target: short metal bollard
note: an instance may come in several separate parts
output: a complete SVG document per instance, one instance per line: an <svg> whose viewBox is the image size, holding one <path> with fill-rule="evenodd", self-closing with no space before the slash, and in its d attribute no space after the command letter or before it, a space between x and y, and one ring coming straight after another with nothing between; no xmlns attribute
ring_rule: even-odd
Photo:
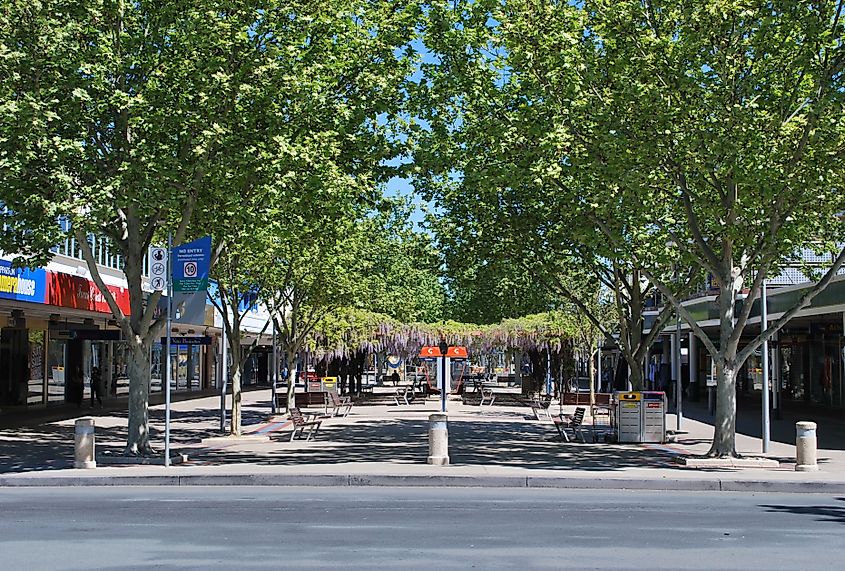
<svg viewBox="0 0 845 571"><path fill-rule="evenodd" d="M816 423L807 421L796 422L796 471L818 471L817 458L817 452Z"/></svg>
<svg viewBox="0 0 845 571"><path fill-rule="evenodd" d="M96 468L95 451L95 426L93 418L82 418L76 420L75 427L75 456L74 467L87 469L92 468Z"/></svg>
<svg viewBox="0 0 845 571"><path fill-rule="evenodd" d="M439 465L449 465L448 444L448 427L447 425L448 415L443 413L437 413L429 415L429 455L427 461L428 464Z"/></svg>

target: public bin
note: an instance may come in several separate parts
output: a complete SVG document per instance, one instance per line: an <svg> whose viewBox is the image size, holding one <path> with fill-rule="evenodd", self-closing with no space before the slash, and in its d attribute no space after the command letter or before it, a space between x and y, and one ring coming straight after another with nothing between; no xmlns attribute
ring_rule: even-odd
<svg viewBox="0 0 845 571"><path fill-rule="evenodd" d="M321 391L325 392L332 391L336 391L337 387L338 377L330 376L325 377L321 378Z"/></svg>
<svg viewBox="0 0 845 571"><path fill-rule="evenodd" d="M617 440L620 442L640 442L642 421L642 395L638 392L618 392L614 394L617 405L616 424Z"/></svg>
<svg viewBox="0 0 845 571"><path fill-rule="evenodd" d="M617 438L619 442L643 443L660 443L665 442L665 433L666 397L664 392L647 391L645 392L618 392L614 394L616 402L616 426Z"/></svg>
<svg viewBox="0 0 845 571"><path fill-rule="evenodd" d="M666 393L657 391L642 392L642 401L643 429L641 442L652 443L663 443L666 439L666 422L667 402Z"/></svg>

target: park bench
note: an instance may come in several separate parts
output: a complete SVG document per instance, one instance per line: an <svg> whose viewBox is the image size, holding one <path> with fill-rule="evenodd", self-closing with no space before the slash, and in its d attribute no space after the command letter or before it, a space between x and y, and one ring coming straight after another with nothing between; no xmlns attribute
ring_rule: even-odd
<svg viewBox="0 0 845 571"><path fill-rule="evenodd" d="M495 400L495 394L491 388L482 388L481 394L481 398L479 406L484 406L486 403L488 406L492 405Z"/></svg>
<svg viewBox="0 0 845 571"><path fill-rule="evenodd" d="M304 435L306 441L310 441L311 437L316 435L319 430L322 420L316 419L314 414L305 414L297 407L292 407L289 412L291 420L293 424L293 429L291 433L290 442L297 438L301 439ZM305 434L305 428L309 430Z"/></svg>
<svg viewBox="0 0 845 571"><path fill-rule="evenodd" d="M351 398L349 395L341 397L336 391L328 391L326 398L326 412L332 417L339 416L346 417L349 413L353 405Z"/></svg>
<svg viewBox="0 0 845 571"><path fill-rule="evenodd" d="M581 429L586 409L583 407L576 407L573 415L565 415L553 419L555 425L560 435L567 443L571 441L566 433L566 429L570 429L573 434L573 438L580 438L581 443L586 442Z"/></svg>
<svg viewBox="0 0 845 571"><path fill-rule="evenodd" d="M401 387L396 390L394 395L394 399L397 405L405 404L409 406L415 397L415 393L413 385L408 385L410 386Z"/></svg>
<svg viewBox="0 0 845 571"><path fill-rule="evenodd" d="M538 399L534 399L529 405L536 420L541 421L552 421L553 419L550 410L550 402L542 402Z"/></svg>

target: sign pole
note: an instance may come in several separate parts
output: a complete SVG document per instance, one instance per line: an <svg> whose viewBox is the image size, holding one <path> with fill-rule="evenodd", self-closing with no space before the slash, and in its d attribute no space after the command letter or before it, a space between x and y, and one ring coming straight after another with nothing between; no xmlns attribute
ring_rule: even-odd
<svg viewBox="0 0 845 571"><path fill-rule="evenodd" d="M762 345L761 357L762 361L762 453L768 453L770 446L770 438L769 383L769 347L768 340L765 340ZM766 283L764 278L761 293L761 334L768 328Z"/></svg>
<svg viewBox="0 0 845 571"><path fill-rule="evenodd" d="M271 366L272 373L271 382L271 411L273 415L277 414L276 402L277 382L277 372L278 368L277 357L277 345L275 320L272 323L272 343Z"/></svg>
<svg viewBox="0 0 845 571"><path fill-rule="evenodd" d="M681 329L680 314L678 313L676 317L675 348L675 354L673 357L676 363L675 369L676 373L675 383L676 401L676 431L681 432L683 416L682 407L682 383L681 378L682 374L681 357Z"/></svg>
<svg viewBox="0 0 845 571"><path fill-rule="evenodd" d="M227 320L221 311L221 317L223 318L222 329L222 355L221 378L220 388L221 390L220 415L220 431L225 433L226 427L226 399L228 375L228 350L227 327Z"/></svg>
<svg viewBox="0 0 845 571"><path fill-rule="evenodd" d="M168 293L166 327L166 377L165 400L165 454L164 463L165 467L170 467L170 414L171 410L170 393L170 385L172 374L171 344L172 306L173 291L172 282L172 236L169 231L168 238L167 274L169 278L167 288Z"/></svg>

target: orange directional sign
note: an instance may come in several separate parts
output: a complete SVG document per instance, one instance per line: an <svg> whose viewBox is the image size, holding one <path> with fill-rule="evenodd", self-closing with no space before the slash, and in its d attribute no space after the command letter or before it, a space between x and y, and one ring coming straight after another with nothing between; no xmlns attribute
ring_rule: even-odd
<svg viewBox="0 0 845 571"><path fill-rule="evenodd" d="M466 359L468 355L466 347L458 346L450 346L447 351L447 355L445 356L455 359Z"/></svg>
<svg viewBox="0 0 845 571"><path fill-rule="evenodd" d="M454 359L466 359L468 355L467 348L462 346L450 346L445 356ZM430 358L441 357L443 356L438 346L422 346L419 356L421 358Z"/></svg>
<svg viewBox="0 0 845 571"><path fill-rule="evenodd" d="M418 357L423 358L442 357L443 356L438 346L423 346Z"/></svg>

